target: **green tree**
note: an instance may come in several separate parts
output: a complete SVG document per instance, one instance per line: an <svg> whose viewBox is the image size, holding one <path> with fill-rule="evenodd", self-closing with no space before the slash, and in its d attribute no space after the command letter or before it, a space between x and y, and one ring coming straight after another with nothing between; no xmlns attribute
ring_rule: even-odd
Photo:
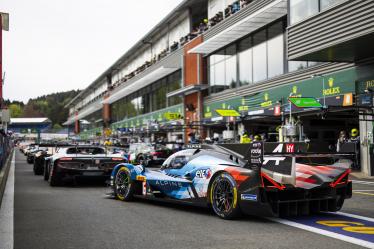
<svg viewBox="0 0 374 249"><path fill-rule="evenodd" d="M59 124L57 123L53 125L53 129L56 130L61 130L63 127Z"/></svg>
<svg viewBox="0 0 374 249"><path fill-rule="evenodd" d="M11 117L13 118L17 118L22 116L23 114L23 107L22 109L21 105L17 104L10 104L8 108L9 108Z"/></svg>

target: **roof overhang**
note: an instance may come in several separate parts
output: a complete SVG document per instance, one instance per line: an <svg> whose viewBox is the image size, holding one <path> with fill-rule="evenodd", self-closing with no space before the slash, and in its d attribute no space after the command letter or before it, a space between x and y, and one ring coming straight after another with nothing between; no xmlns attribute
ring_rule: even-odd
<svg viewBox="0 0 374 249"><path fill-rule="evenodd" d="M80 120L93 113L98 110L99 110L102 108L102 104L101 101L98 101L90 105L86 108L80 111L79 111L78 115L74 115L69 118L63 125L69 125L73 124L76 120Z"/></svg>
<svg viewBox="0 0 374 249"><path fill-rule="evenodd" d="M188 53L209 54L245 36L270 23L278 19L287 14L287 0L276 0L241 20L230 27L226 29L197 46L189 50Z"/></svg>
<svg viewBox="0 0 374 249"><path fill-rule="evenodd" d="M100 103L105 104L107 103L110 104L115 102L126 96L162 78L180 69L180 67L160 67L141 78L127 85L125 85L117 91L113 93L107 98Z"/></svg>
<svg viewBox="0 0 374 249"><path fill-rule="evenodd" d="M184 87L174 91L167 94L167 98L175 97L176 96L184 96L197 92L207 89L209 86L206 84L199 84L197 85L192 85Z"/></svg>

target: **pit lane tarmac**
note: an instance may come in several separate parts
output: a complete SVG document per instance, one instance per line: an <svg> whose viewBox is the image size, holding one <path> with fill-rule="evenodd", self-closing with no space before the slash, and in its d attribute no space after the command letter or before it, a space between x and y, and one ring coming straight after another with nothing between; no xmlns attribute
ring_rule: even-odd
<svg viewBox="0 0 374 249"><path fill-rule="evenodd" d="M365 247L372 248L374 223L373 196L355 193L352 199L346 201L342 213L289 219L277 219L269 220L257 217L248 216L232 221L228 221L220 219L207 209L146 201L122 202L106 198L105 194L108 190L104 184L84 184L80 186L69 186L52 188L39 176L33 175L32 165L26 163L23 155L16 151L15 170L14 201L14 248L21 249L42 249L47 248L60 249L75 248L79 249L160 248L288 248L360 248ZM353 190L358 192L371 193L374 188L374 184L353 182ZM1 249L4 244L0 244Z"/></svg>

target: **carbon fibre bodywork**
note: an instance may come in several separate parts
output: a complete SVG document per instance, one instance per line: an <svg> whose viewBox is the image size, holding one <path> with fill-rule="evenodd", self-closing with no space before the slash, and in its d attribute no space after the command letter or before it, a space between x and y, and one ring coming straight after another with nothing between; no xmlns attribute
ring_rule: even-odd
<svg viewBox="0 0 374 249"><path fill-rule="evenodd" d="M350 171L349 166L349 161L342 160L345 155L329 154L314 154L307 151L307 147L303 144L292 144L294 149L287 151L288 144L275 143L263 145L261 158L261 163L259 167L254 164L249 155L251 149L250 145L241 144L229 145L217 145L181 151L170 156L159 170L151 170L140 165L126 164L118 164L111 173L111 186L114 194L116 174L120 168L127 168L132 180L136 186L135 196L138 197L168 201L175 201L197 205L210 206L212 202L211 184L216 177L223 173L228 173L235 180L235 192L234 205L238 205L243 213L253 215L272 216L307 215L311 213L327 211L334 212L341 208L345 199L350 198L352 193L352 187L348 177Z"/></svg>

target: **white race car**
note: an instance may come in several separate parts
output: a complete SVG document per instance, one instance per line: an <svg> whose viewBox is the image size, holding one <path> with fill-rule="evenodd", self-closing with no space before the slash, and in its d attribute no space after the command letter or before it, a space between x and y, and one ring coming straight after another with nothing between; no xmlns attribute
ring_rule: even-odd
<svg viewBox="0 0 374 249"><path fill-rule="evenodd" d="M51 186L57 186L62 185L65 178L73 178L78 176L97 177L101 177L108 180L114 167L118 164L127 162L126 158L120 154L114 154L108 151L104 147L96 146L78 146L74 146L59 148L55 154L49 157L45 158L44 180L48 181Z"/></svg>

